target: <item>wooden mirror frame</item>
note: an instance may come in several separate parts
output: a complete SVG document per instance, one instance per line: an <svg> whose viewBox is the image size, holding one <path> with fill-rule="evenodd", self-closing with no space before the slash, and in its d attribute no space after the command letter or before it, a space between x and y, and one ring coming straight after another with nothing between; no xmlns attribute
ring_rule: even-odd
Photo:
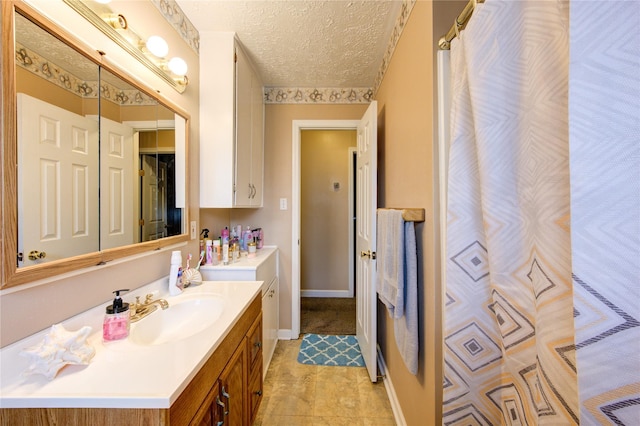
<svg viewBox="0 0 640 426"><path fill-rule="evenodd" d="M111 261L133 255L155 251L168 246L188 241L189 205L189 180L185 177L185 204L181 234L156 240L133 244L53 261L37 265L17 267L18 218L17 201L17 101L15 67L14 13L20 13L100 66L116 75L183 117L186 121L185 172L188 172L188 153L190 116L184 111L161 97L154 91L143 86L109 63L100 53L89 48L71 34L63 30L20 0L2 0L2 48L0 54L2 81L0 96L0 111L2 130L2 144L0 155L2 160L0 164L2 209L1 227L2 265L0 290L82 269L103 265Z"/></svg>

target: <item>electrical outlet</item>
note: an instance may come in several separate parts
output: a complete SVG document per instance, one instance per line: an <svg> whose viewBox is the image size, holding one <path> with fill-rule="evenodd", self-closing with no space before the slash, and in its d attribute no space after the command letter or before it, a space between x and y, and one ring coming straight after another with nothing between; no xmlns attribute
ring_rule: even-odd
<svg viewBox="0 0 640 426"><path fill-rule="evenodd" d="M190 236L191 240L193 240L197 238L197 222L195 221L191 221L190 224Z"/></svg>
<svg viewBox="0 0 640 426"><path fill-rule="evenodd" d="M280 198L280 210L287 210L287 198Z"/></svg>

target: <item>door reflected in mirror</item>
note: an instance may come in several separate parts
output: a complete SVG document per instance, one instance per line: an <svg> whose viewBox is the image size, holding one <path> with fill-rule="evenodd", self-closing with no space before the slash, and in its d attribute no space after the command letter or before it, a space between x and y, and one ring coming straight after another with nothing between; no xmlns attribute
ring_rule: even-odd
<svg viewBox="0 0 640 426"><path fill-rule="evenodd" d="M186 119L125 78L106 69L20 14L15 13L15 72L17 99L17 230L18 268L39 264L184 234Z"/></svg>

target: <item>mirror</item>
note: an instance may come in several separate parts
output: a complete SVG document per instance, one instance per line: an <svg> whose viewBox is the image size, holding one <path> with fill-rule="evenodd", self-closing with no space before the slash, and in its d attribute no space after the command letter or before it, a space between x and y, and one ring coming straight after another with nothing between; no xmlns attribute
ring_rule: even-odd
<svg viewBox="0 0 640 426"><path fill-rule="evenodd" d="M156 94L127 79L124 74L105 63L99 55L70 42L71 38L58 31L42 18L15 2L10 10L3 6L3 26L13 21L15 38L14 45L3 43L3 56L15 61L3 61L3 72L14 76L15 88L9 86L12 79L3 79L3 123L5 140L4 187L15 180L16 193L5 192L3 216L16 219L3 222L4 287L84 267L187 240L186 232L185 171L187 117ZM13 140L15 144L14 164L10 159ZM14 103L5 99L14 94Z"/></svg>

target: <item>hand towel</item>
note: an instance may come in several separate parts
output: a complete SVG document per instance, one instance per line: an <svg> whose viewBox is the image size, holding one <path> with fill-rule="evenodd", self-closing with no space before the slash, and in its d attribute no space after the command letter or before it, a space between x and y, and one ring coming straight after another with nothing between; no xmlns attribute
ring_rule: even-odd
<svg viewBox="0 0 640 426"><path fill-rule="evenodd" d="M378 209L377 214L377 241L376 246L377 272L376 287L380 300L385 304L391 317L395 319L403 316L404 312L404 223L401 210L394 210Z"/></svg>
<svg viewBox="0 0 640 426"><path fill-rule="evenodd" d="M416 246L415 227L413 222L406 222L404 225L404 243L405 253L403 265L405 278L404 289L404 315L394 320L394 333L397 346L400 353L407 368L413 375L417 375L418 367L419 337L418 336L418 312L417 253Z"/></svg>

